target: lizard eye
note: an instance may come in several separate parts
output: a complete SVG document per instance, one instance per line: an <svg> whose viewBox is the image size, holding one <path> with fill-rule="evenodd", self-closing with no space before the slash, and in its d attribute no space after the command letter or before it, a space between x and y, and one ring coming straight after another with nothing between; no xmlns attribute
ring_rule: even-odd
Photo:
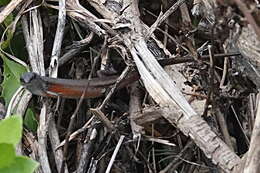
<svg viewBox="0 0 260 173"><path fill-rule="evenodd" d="M27 84L31 82L32 80L36 78L37 74L32 72L27 72L23 74L20 78L21 85L22 84Z"/></svg>

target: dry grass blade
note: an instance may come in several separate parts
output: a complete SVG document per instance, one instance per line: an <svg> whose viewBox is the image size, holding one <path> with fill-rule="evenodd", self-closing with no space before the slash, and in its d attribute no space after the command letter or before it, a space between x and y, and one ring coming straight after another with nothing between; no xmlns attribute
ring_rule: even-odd
<svg viewBox="0 0 260 173"><path fill-rule="evenodd" d="M250 147L248 153L244 170L244 173L256 173L258 172L260 168L259 161L259 157L258 153L260 152L259 149L259 135L260 131L259 127L260 121L260 101L258 98L257 111L255 121L255 123L251 138Z"/></svg>
<svg viewBox="0 0 260 173"><path fill-rule="evenodd" d="M18 5L24 1L25 0L12 0L0 13L0 23L2 23L9 14L16 8L17 8Z"/></svg>

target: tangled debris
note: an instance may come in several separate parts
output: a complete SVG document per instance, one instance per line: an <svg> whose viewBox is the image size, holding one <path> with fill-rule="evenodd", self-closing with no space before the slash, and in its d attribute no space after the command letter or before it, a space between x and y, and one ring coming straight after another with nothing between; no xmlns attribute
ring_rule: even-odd
<svg viewBox="0 0 260 173"><path fill-rule="evenodd" d="M26 129L24 133L23 142L20 148L21 154L29 155L40 163L39 172L150 172L226 172L256 172L260 169L258 153L258 123L260 115L259 101L260 75L260 18L259 1L251 0L246 3L241 0L226 1L222 0L148 0L93 0L81 1L75 0L45 1L41 2L29 0L29 1L13 1L1 8L0 23L12 12L16 17L11 26L15 33L22 30L29 58L22 63L28 64L30 70L38 74L23 75L21 82L29 90L24 90L22 95L12 98L17 105L8 111L6 117L15 112L23 115L29 105L34 107L35 116L38 121L37 133ZM6 55L17 62L18 55ZM61 80L55 78L64 78L73 80ZM40 86L38 79L42 79ZM30 92L37 95L32 96Z"/></svg>

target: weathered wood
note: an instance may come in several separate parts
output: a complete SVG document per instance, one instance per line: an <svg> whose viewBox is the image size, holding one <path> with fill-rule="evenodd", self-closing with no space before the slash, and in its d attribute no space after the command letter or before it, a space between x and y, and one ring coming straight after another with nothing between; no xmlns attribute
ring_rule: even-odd
<svg viewBox="0 0 260 173"><path fill-rule="evenodd" d="M240 158L213 132L205 121L201 119L185 99L182 94L168 75L159 64L152 53L147 47L145 40L146 28L139 18L139 10L136 2L129 0L125 0L123 3L130 6L125 9L121 16L116 16L129 22L130 27L130 32L123 34L123 40L125 44L131 52L143 82L147 90L154 100L162 107L166 107L175 108L174 111L180 111L180 118L172 117L164 117L169 121L173 123L172 119L180 120L175 122L180 129L187 135L191 136L195 142L213 162L221 167L225 172L231 172L234 167L239 164ZM104 13L103 13L103 17L110 18ZM197 123L192 125L192 121ZM93 3L93 0L90 1Z"/></svg>

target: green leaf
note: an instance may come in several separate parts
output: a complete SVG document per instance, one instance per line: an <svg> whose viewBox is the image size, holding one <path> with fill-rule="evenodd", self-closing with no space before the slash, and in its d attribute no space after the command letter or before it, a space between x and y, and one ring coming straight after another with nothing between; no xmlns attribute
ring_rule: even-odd
<svg viewBox="0 0 260 173"><path fill-rule="evenodd" d="M0 143L0 168L8 167L9 166L13 163L16 156L14 146L12 144Z"/></svg>
<svg viewBox="0 0 260 173"><path fill-rule="evenodd" d="M0 56L2 57L4 64L3 69L4 67L4 80L1 86L2 86L2 92L1 96L4 97L6 104L8 105L14 93L20 85L19 81L20 75L26 71L25 67L15 62L8 59L4 54L0 52ZM12 14L10 14L4 21L1 25L0 23L1 28L6 29L8 29L3 33L5 34L2 41L0 44L1 48L5 50L7 53L22 56L24 56L24 46L21 46L25 44L23 39L21 39L22 34L15 34L15 38L14 36L14 31L12 27L9 27L11 23L13 23L14 18ZM15 46L12 48L11 44Z"/></svg>
<svg viewBox="0 0 260 173"><path fill-rule="evenodd" d="M36 132L37 130L38 123L35 117L35 115L33 111L31 110L33 109L28 108L30 109L27 109L24 120L24 124L27 128L33 132Z"/></svg>
<svg viewBox="0 0 260 173"><path fill-rule="evenodd" d="M27 60L28 58L27 50L25 45L26 45L24 38L24 34L23 36L22 32L15 32L13 37L10 42L9 46L10 50L9 52L18 57L19 57L19 59L23 60Z"/></svg>
<svg viewBox="0 0 260 173"><path fill-rule="evenodd" d="M0 143L6 143L14 145L14 146L19 143L20 140L22 135L22 118L19 116L11 116L10 118L6 119L0 121Z"/></svg>
<svg viewBox="0 0 260 173"><path fill-rule="evenodd" d="M13 22L14 18L11 12L5 19L4 21L4 25L7 27L8 26Z"/></svg>
<svg viewBox="0 0 260 173"><path fill-rule="evenodd" d="M20 77L25 71L26 73L26 68L23 66L15 62L10 60L7 58L2 54L2 56L4 63L4 73L3 71L4 76L4 80L2 84L1 85L3 90L2 91L2 95L0 96L4 98L7 105L8 105L13 95L17 89L20 85Z"/></svg>
<svg viewBox="0 0 260 173"><path fill-rule="evenodd" d="M10 1L11 0L1 0L0 3L1 7L3 5L7 5Z"/></svg>
<svg viewBox="0 0 260 173"><path fill-rule="evenodd" d="M0 42L1 46L1 48L7 52L8 53L17 56L22 59L27 56L26 46L23 46L26 44L24 38L24 36L22 32L15 32L15 30L13 30L13 26L11 27L10 27L12 23L13 23L15 18L14 17L12 14L9 14L6 18L2 24L0 24L1 28L0 26L0 35L1 35L5 34L3 38L2 42ZM18 22L15 26L18 31L20 27L21 29L21 24L20 26ZM5 29L5 33L4 31Z"/></svg>
<svg viewBox="0 0 260 173"><path fill-rule="evenodd" d="M33 173L36 168L38 167L38 163L26 157L22 156L16 156L15 154L15 150L14 146L20 141L22 133L22 118L19 116L12 116L12 117L0 121L0 173Z"/></svg>
<svg viewBox="0 0 260 173"><path fill-rule="evenodd" d="M38 166L39 164L35 161L26 157L22 156L17 156L14 161L13 164L12 163L9 167L1 168L0 171L2 173L33 173Z"/></svg>
<svg viewBox="0 0 260 173"><path fill-rule="evenodd" d="M3 49L7 49L5 48L9 47L10 41L12 40L13 36L13 32L11 27L8 28L9 25L13 22L14 18L12 14L9 14L5 19L3 23L3 25L4 23L3 28L8 30L5 32L6 40L3 40L1 43L1 48Z"/></svg>

